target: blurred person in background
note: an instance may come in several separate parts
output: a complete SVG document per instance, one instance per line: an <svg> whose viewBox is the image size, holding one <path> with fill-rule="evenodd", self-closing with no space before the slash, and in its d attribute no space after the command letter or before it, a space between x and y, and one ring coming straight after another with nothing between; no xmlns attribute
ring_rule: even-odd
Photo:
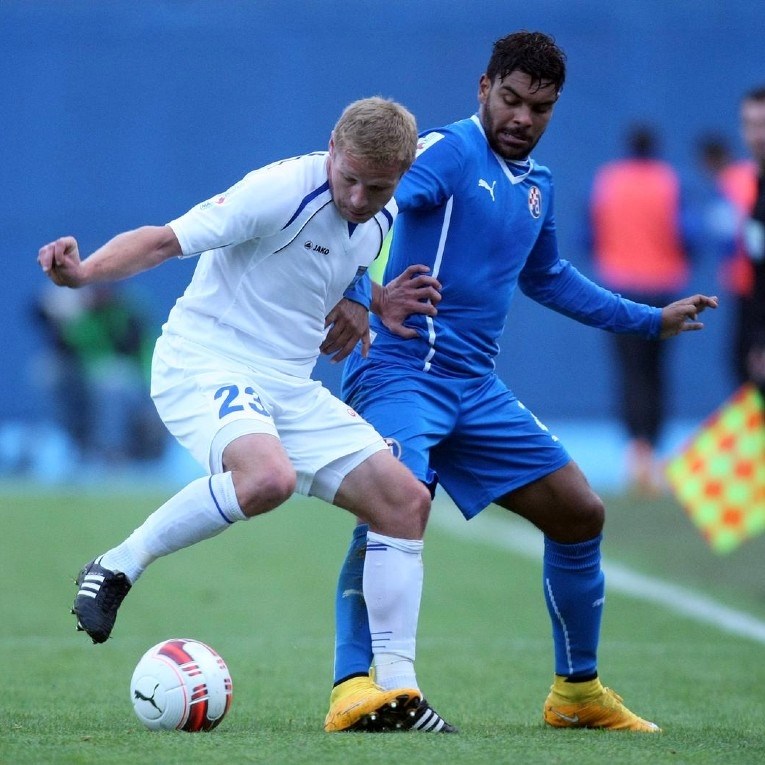
<svg viewBox="0 0 765 765"><path fill-rule="evenodd" d="M753 160L750 168L753 185L747 188L752 200L741 208L745 210L741 234L742 249L747 259L751 276L751 292L742 309L742 323L747 327L740 332L744 337L738 339L737 349L740 345L747 378L757 385L761 395L765 395L765 85L747 91L741 102L740 115L742 136Z"/></svg>
<svg viewBox="0 0 765 765"><path fill-rule="evenodd" d="M56 421L68 435L83 460L96 464L116 465L160 457L167 439L164 428L150 399L148 374L153 336L146 317L124 293L112 285L100 284L85 287L77 292L46 289L35 303L34 313L41 322L49 344L48 351L37 365L35 377L40 385L49 390Z"/></svg>
<svg viewBox="0 0 765 765"><path fill-rule="evenodd" d="M703 176L697 206L697 213L702 240L709 245L717 261L727 265L735 250L740 224L740 214L728 191L729 179L736 165L740 164L735 161L727 138L720 134L711 133L700 136L696 143L696 159Z"/></svg>
<svg viewBox="0 0 765 765"><path fill-rule="evenodd" d="M653 306L663 306L677 299L688 282L690 267L688 255L689 239L682 203L680 178L672 166L658 157L658 136L649 125L635 124L626 133L626 157L606 163L595 174L589 208L593 255L599 282L630 300ZM665 344L634 335L614 334L612 340L617 368L619 413L629 438L627 470L631 488L642 494L657 494L661 486L656 451L666 416L666 394Z"/></svg>
<svg viewBox="0 0 765 765"><path fill-rule="evenodd" d="M720 135L707 135L699 139L697 153L699 163L704 172L713 182L713 188L701 210L701 222L705 241L711 248L718 264L718 279L730 299L731 315L729 368L733 384L738 387L749 380L747 354L751 343L752 323L750 316L754 283L754 268L744 245L744 224L754 204L757 193L757 164L751 159L735 160L727 141Z"/></svg>
<svg viewBox="0 0 765 765"><path fill-rule="evenodd" d="M66 328L69 322L76 321L85 310L86 291L64 291L48 285L36 298L32 306L32 315L40 327L44 340L31 360L31 377L33 385L40 390L48 408L43 417L50 417L54 424L66 435L69 454L75 453L78 461L91 451L93 407L83 360L66 338Z"/></svg>

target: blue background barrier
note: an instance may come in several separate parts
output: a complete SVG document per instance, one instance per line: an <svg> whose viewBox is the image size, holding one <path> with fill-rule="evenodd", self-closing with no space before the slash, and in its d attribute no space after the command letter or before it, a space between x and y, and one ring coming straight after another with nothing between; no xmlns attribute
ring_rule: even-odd
<svg viewBox="0 0 765 765"><path fill-rule="evenodd" d="M74 234L88 252L118 232L147 223L162 224L241 178L247 171L276 159L326 147L329 131L346 102L376 93L398 99L414 111L422 129L469 115L475 110L477 83L495 39L519 28L551 32L568 54L569 78L550 128L534 154L556 177L558 222L563 255L591 274L582 234L587 195L595 167L619 154L623 127L633 119L649 120L663 133L664 153L682 172L692 200L703 195L703 184L694 156L694 140L709 129L726 134L739 154L744 153L737 134L737 103L744 90L765 81L762 35L765 30L765 5L759 2L695 0L592 0L482 1L428 0L250 0L119 2L3 0L0 6L0 93L2 105L0 224L4 281L0 306L3 360L0 366L0 422L39 419L46 404L31 394L35 352L43 341L29 308L46 283L35 262L38 246L62 234ZM517 297L511 311L498 370L520 397L544 418L612 416L614 409L608 337ZM672 340L670 407L673 416L700 420L733 390L727 367L728 309L724 307L707 321L709 331ZM194 262L175 262L136 278L126 286L145 303L157 328L189 279ZM690 291L718 292L713 254L702 247ZM322 362L318 372L332 388L336 385L338 369Z"/></svg>

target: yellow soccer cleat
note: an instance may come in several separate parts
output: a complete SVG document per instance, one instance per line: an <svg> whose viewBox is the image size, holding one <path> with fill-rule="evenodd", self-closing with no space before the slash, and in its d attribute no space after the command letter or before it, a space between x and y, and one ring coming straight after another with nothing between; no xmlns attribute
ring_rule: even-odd
<svg viewBox="0 0 765 765"><path fill-rule="evenodd" d="M612 690L601 685L600 680L596 679L582 683L566 683L565 678L556 675L554 683L544 705L544 720L548 725L559 728L589 728L650 733L658 733L662 731L655 723L644 720L633 713L622 702L622 698Z"/></svg>
<svg viewBox="0 0 765 765"><path fill-rule="evenodd" d="M333 688L330 698L330 708L325 720L324 727L325 732L354 731L382 732L405 729L411 716L415 714L422 697L419 690L408 688L385 690L374 683L370 677L364 676L349 679Z"/></svg>

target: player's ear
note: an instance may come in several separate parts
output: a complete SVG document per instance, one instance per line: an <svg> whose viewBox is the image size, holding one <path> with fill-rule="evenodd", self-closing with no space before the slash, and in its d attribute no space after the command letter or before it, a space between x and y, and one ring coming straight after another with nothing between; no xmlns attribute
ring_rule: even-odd
<svg viewBox="0 0 765 765"><path fill-rule="evenodd" d="M334 156L335 147L334 138L334 131L333 131L330 136L329 144L328 149L330 157Z"/></svg>
<svg viewBox="0 0 765 765"><path fill-rule="evenodd" d="M488 101L488 96L491 86L491 81L485 73L480 76L478 94L478 99L479 103L484 104Z"/></svg>

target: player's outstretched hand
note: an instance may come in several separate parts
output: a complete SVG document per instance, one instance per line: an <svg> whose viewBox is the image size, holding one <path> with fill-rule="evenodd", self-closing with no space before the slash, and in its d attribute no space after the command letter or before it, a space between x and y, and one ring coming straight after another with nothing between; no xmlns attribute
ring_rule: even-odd
<svg viewBox="0 0 765 765"><path fill-rule="evenodd" d="M422 314L433 317L437 314L437 305L441 299L441 285L439 280L427 274L430 270L428 266L419 264L409 266L406 270L383 287L377 313L387 328L395 334L407 339L417 337L416 329L404 326L405 319L414 314Z"/></svg>
<svg viewBox="0 0 765 765"><path fill-rule="evenodd" d="M81 260L77 240L71 236L65 236L47 244L40 248L37 260L44 273L58 286L78 287L84 283L81 274Z"/></svg>
<svg viewBox="0 0 765 765"><path fill-rule="evenodd" d="M704 324L697 320L698 315L707 308L718 308L718 298L698 294L691 297L681 299L666 306L662 310L661 339L672 337L686 331L693 331L703 329Z"/></svg>

